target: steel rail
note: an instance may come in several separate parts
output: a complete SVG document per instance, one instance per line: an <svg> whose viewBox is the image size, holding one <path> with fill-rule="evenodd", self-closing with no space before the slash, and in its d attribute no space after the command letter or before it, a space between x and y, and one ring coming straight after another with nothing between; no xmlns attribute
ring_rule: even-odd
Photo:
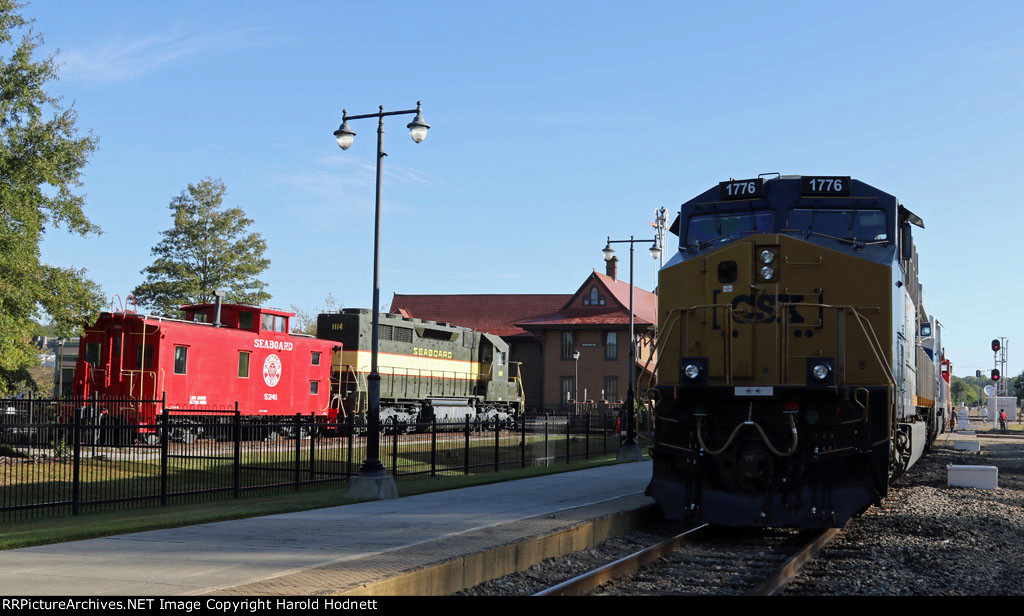
<svg viewBox="0 0 1024 616"><path fill-rule="evenodd" d="M641 567L654 561L666 554L676 550L694 534L708 527L710 524L704 524L688 530L662 542L639 551L596 569L534 594L533 596L578 596L607 582L637 570Z"/></svg>
<svg viewBox="0 0 1024 616"><path fill-rule="evenodd" d="M843 528L829 528L822 531L806 545L782 565L773 575L745 594L749 596L773 596L781 590L793 580L802 566L814 558L820 550L842 532Z"/></svg>
<svg viewBox="0 0 1024 616"><path fill-rule="evenodd" d="M534 594L533 596L579 596L601 585L635 571L648 564L677 549L684 544L696 533L709 527L709 524L703 524L659 543ZM772 596L776 594L792 581L802 566L813 559L823 547L833 540L844 529L838 528L825 529L776 570L776 572L745 594L749 596Z"/></svg>

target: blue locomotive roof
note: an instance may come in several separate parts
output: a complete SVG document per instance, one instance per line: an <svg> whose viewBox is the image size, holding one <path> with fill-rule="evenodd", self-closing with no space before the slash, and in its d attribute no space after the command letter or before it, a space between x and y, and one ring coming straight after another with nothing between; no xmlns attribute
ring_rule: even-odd
<svg viewBox="0 0 1024 616"><path fill-rule="evenodd" d="M690 258L724 243L754 234L777 233L789 235L836 250L853 252L859 257L886 264L892 263L895 255L900 218L923 227L921 219L900 205L896 197L858 180L843 176L779 176L723 182L681 205L680 213L669 230L679 236L679 252L666 265Z"/></svg>

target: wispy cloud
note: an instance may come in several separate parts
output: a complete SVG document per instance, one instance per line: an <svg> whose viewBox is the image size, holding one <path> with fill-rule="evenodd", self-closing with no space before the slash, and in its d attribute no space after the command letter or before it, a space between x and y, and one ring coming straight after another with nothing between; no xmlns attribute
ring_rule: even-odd
<svg viewBox="0 0 1024 616"><path fill-rule="evenodd" d="M209 50L230 46L251 45L258 39L248 36L262 28L248 28L221 32L203 33L190 32L184 26L177 26L166 32L129 40L121 39L100 44L90 49L64 51L58 58L63 65L62 74L66 79L102 84L132 79L154 71L187 57Z"/></svg>

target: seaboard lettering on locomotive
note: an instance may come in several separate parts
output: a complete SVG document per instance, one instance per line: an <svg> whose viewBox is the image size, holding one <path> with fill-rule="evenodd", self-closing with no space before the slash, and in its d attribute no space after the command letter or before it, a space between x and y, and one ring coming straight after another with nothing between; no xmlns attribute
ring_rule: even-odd
<svg viewBox="0 0 1024 616"><path fill-rule="evenodd" d="M659 363L655 399L656 433L652 447L653 475L648 490L668 517L733 526L837 527L886 496L890 483L917 461L945 426L949 411L948 363L941 345L941 324L927 311L912 235L925 223L890 194L848 176L788 176L767 173L755 179L725 181L684 203L670 230L679 236L679 250L659 274Z"/></svg>
<svg viewBox="0 0 1024 616"><path fill-rule="evenodd" d="M435 419L440 423L462 422L468 415L473 423L503 427L512 425L524 399L517 364L509 362L509 345L498 336L461 327L393 314L379 313L378 372L380 376L380 421L387 431L423 427ZM364 424L368 402L367 379L371 371L372 337L372 311L364 309L345 309L340 312L319 314L317 325L318 337L341 342L342 350L334 355L332 370L333 388L343 408L356 413L356 420Z"/></svg>

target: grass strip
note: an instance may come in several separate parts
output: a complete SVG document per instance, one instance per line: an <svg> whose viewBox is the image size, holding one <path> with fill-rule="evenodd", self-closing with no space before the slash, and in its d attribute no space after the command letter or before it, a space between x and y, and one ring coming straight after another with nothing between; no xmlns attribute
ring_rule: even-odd
<svg viewBox="0 0 1024 616"><path fill-rule="evenodd" d="M306 488L299 491L287 490L245 496L239 499L223 499L161 507L155 506L120 511L94 512L78 516L62 516L6 522L0 535L0 549L10 549L123 534L299 511L350 504L358 501L345 498L346 485L324 488ZM400 496L407 496L572 471L618 463L614 452L605 456L551 466L542 466L466 475L432 477L399 478L397 483Z"/></svg>

